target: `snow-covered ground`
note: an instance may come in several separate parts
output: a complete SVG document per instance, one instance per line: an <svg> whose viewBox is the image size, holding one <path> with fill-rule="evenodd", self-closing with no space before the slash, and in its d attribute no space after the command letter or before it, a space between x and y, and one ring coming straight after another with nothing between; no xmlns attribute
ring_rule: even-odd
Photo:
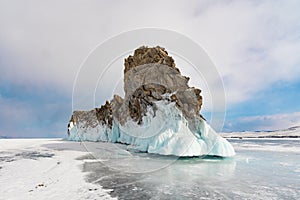
<svg viewBox="0 0 300 200"><path fill-rule="evenodd" d="M60 149L64 148L64 144L65 142L60 139L0 139L0 200L17 199L23 200L28 199L73 199L112 199L105 190L102 189L100 185L96 185L91 183L87 183L84 179L85 174L81 171L82 160L78 160L75 158L88 154L87 153L80 143L75 143L69 142L69 148L71 143L72 148L66 149L64 151L56 150L56 147ZM48 148L43 145L52 145L52 148Z"/></svg>

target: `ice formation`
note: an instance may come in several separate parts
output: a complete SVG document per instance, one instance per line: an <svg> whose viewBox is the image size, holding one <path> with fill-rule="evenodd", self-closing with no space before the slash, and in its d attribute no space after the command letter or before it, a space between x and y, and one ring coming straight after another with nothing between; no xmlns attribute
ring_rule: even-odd
<svg viewBox="0 0 300 200"><path fill-rule="evenodd" d="M90 111L74 111L68 126L68 139L78 141L98 141L128 144L129 147L140 151L164 155L187 156L197 156L210 155L226 157L234 156L235 152L231 144L225 139L219 136L207 123L200 114L202 102L202 98L200 94L201 90L188 86L188 82L189 78L182 76L178 68L175 67L174 61L163 48L159 47L150 48L146 47L142 47L134 51L134 55L125 59L124 82L125 98L115 95L112 101L107 101L105 105Z"/></svg>

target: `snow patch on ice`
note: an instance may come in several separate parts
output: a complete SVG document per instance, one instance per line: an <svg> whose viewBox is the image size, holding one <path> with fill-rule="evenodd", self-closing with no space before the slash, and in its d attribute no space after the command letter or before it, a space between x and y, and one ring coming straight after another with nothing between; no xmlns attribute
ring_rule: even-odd
<svg viewBox="0 0 300 200"><path fill-rule="evenodd" d="M0 187L0 199L22 200L41 199L49 200L58 199L72 199L76 200L87 199L116 199L109 196L109 190L103 189L100 185L89 183L85 181L85 173L82 173L80 166L84 161L77 160L78 156L83 156L87 154L84 150L80 151L75 149L62 151L49 149L42 145L51 145L56 149L63 148L64 144L64 141L55 139L0 139L0 156L3 156L2 152L6 152L5 156L12 156L13 160L9 161L0 161L1 168L0 172L1 176ZM29 150L33 152L37 152L41 154L47 152L55 156L50 157L38 157L38 159L25 159L18 155L26 154ZM81 148L78 142L74 147Z"/></svg>

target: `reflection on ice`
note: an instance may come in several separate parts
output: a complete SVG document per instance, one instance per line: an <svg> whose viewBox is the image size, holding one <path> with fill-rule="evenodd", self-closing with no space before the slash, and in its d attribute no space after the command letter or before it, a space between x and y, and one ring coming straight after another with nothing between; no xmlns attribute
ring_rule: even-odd
<svg viewBox="0 0 300 200"><path fill-rule="evenodd" d="M89 172L88 181L102 185L105 189L113 189L110 195L125 199L177 199L198 199L199 196L204 196L208 198L220 198L224 195L215 192L211 189L204 186L215 185L213 182L217 180L221 182L232 178L236 167L236 163L234 159L223 159L219 157L191 158L178 158L170 156L162 156L151 154L130 152L132 153L116 158L97 161L97 160L86 162L84 166L84 171ZM111 155L112 151L106 151ZM117 152L115 155L119 155Z"/></svg>
<svg viewBox="0 0 300 200"><path fill-rule="evenodd" d="M234 159L226 159L219 157L208 156L202 157L187 158L175 156L163 156L155 154L143 153L131 149L126 145L110 143L97 142L84 142L82 144L91 155L97 160L108 167L119 171L131 173L144 173L153 172L170 166L173 168L178 166L177 172L181 170L180 167L182 164L183 168L188 168L194 166L199 167L199 173L208 174L223 174L222 170L225 170L227 175L234 171ZM226 165L219 167L218 162L221 162Z"/></svg>

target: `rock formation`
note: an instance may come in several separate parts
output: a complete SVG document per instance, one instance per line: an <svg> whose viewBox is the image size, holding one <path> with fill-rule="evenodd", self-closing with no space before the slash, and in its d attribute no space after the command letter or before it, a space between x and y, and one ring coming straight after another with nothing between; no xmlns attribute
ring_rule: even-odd
<svg viewBox="0 0 300 200"><path fill-rule="evenodd" d="M113 119L118 120L122 125L130 118L139 124L142 124L142 119L147 113L147 108L152 106L155 114L156 105L155 101L165 100L176 103L176 105L183 113L188 118L192 118L196 115L200 116L200 112L202 101L201 90L193 87L189 87L188 84L189 78L181 75L180 71L176 66L173 58L169 56L167 51L159 46L151 48L145 47L144 46L135 50L133 55L125 59L124 78L125 99L117 95L115 95L111 102L107 101L104 105L89 112L95 113L98 119L101 124L107 124L111 129ZM77 118L83 118L84 112L79 112L75 111L73 115ZM70 121L74 118L72 117Z"/></svg>
<svg viewBox="0 0 300 200"><path fill-rule="evenodd" d="M124 76L124 88L125 94L124 99L116 94L111 101L106 101L105 105L90 111L74 111L69 124L69 137L74 139L74 135L70 136L70 131L76 123L77 131L80 130L82 134L78 139L85 139L89 140L90 137L85 137L93 131L95 135L92 140L98 140L127 143L131 144L132 141L138 145L139 137L145 134L146 130L138 132L134 136L130 135L135 129L138 130L146 124L149 126L154 123L155 119L165 115L166 107L172 110L170 117L174 113L178 114L174 118L174 123L185 123L189 127L185 130L201 135L199 127L205 123L200 113L202 102L201 90L188 85L189 78L182 75L180 71L176 66L173 58L169 56L167 51L159 46L151 48L143 46L135 50L134 54L125 59ZM155 134L158 136L164 132L157 131ZM149 144L144 149L149 152ZM121 129L129 126L133 129ZM158 111L160 116L156 117ZM161 153L164 154L173 154L171 153ZM181 120L178 121L178 115ZM165 129L169 129L168 125ZM171 131L179 131L175 129Z"/></svg>

